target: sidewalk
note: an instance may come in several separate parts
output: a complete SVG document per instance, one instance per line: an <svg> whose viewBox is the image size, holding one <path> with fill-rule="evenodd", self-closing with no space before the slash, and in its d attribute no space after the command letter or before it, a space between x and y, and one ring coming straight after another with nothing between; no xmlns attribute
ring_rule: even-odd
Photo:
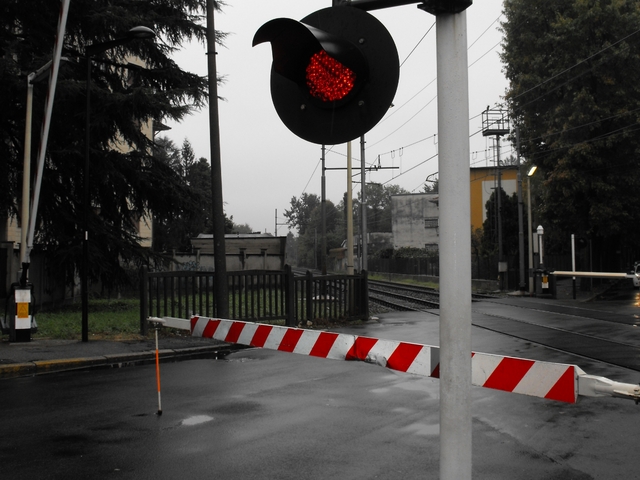
<svg viewBox="0 0 640 480"><path fill-rule="evenodd" d="M530 295L528 291L521 295L519 291L507 293L508 297L536 298L543 299L550 299L559 303L566 304L572 304L595 301L609 290L615 290L619 288L619 283L606 283L602 282L598 285L594 285L593 290L581 290L579 279L576 284L575 298L574 300L573 281L567 277L558 281L556 285L556 298L552 298L551 294L541 295Z"/></svg>
<svg viewBox="0 0 640 480"><path fill-rule="evenodd" d="M155 339L119 341L101 340L91 340L84 342L73 340L33 339L29 342L10 343L7 334L0 339L0 379L91 367L118 367L137 364L155 362ZM160 360L223 356L239 347L211 340L187 336L181 337L161 337L158 342Z"/></svg>

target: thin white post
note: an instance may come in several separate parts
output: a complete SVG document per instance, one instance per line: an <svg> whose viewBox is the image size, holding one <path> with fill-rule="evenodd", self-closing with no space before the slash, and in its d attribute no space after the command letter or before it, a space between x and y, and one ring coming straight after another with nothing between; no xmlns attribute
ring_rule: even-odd
<svg viewBox="0 0 640 480"><path fill-rule="evenodd" d="M353 237L353 218L352 195L352 153L351 142L347 142L347 196L345 204L347 211L347 237L346 241L347 249L347 275L354 275Z"/></svg>

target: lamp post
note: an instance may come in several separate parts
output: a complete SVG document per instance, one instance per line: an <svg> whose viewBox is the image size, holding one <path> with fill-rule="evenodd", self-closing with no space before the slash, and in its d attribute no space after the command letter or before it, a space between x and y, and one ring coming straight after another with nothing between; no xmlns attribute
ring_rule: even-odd
<svg viewBox="0 0 640 480"><path fill-rule="evenodd" d="M23 166L22 202L21 211L21 231L20 254L20 263L22 272L20 280L21 286L25 286L28 279L28 260L27 245L28 237L30 190L31 143L32 121L33 89L33 84L43 80L49 75L52 61L48 61L44 66L28 75L27 80L27 96Z"/></svg>
<svg viewBox="0 0 640 480"><path fill-rule="evenodd" d="M119 38L105 42L92 44L85 47L85 54L87 67L86 86L85 144L85 161L83 175L83 240L81 284L82 320L82 342L88 342L88 281L89 259L89 232L88 221L90 205L89 184L90 156L90 94L91 72L91 58L95 55L124 44L137 39L150 39L156 36L155 32L148 27L138 26L128 31L124 37Z"/></svg>
<svg viewBox="0 0 640 480"><path fill-rule="evenodd" d="M529 253L529 290L530 296L534 292L533 257L532 226L531 192L531 184L530 180L537 170L537 166L533 165L529 170L527 174L527 185L528 207L528 231L529 239L528 237Z"/></svg>

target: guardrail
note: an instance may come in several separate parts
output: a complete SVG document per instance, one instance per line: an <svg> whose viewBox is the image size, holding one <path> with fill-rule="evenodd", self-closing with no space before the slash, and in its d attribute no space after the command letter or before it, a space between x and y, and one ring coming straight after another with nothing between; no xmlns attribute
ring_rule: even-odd
<svg viewBox="0 0 640 480"><path fill-rule="evenodd" d="M315 275L309 271L302 275L295 275L287 265L284 271L255 270L227 272L229 296L229 314L232 319L268 323L282 323L288 326L295 326L304 322L314 322L320 319L331 321L361 319L368 319L368 284L366 271L356 275ZM147 320L148 316L161 317L191 318L195 314L214 318L216 314L214 272L203 271L150 272L144 267L141 274L140 303L140 327L142 335L147 335Z"/></svg>

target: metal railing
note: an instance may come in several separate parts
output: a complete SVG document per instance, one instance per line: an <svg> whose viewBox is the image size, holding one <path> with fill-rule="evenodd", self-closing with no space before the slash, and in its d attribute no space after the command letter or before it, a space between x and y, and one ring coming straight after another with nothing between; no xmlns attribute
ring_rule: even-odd
<svg viewBox="0 0 640 480"><path fill-rule="evenodd" d="M319 319L330 321L361 319L368 319L368 289L366 271L356 275L315 275L311 272L296 276L287 265L284 271L259 270L227 272L229 295L229 319L270 323L282 323L288 326L295 326L308 321L313 322ZM150 272L144 267L141 274L140 303L140 326L142 335L147 333L147 318L151 316L164 317L189 318L193 315L216 317L214 272L194 271Z"/></svg>

